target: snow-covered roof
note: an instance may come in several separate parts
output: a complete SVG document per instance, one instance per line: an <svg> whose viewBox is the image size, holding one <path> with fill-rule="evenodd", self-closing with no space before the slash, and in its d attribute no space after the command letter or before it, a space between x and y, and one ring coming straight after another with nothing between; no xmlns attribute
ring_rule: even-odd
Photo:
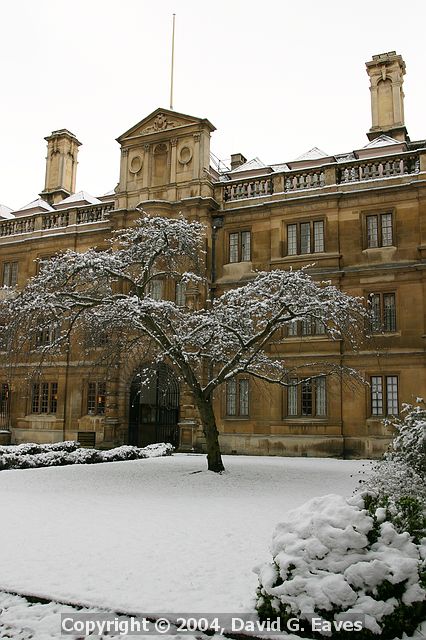
<svg viewBox="0 0 426 640"><path fill-rule="evenodd" d="M323 158L329 156L329 154L328 154L317 147L314 147L298 157L294 159L294 161L311 160Z"/></svg>
<svg viewBox="0 0 426 640"><path fill-rule="evenodd" d="M337 162L340 163L352 161L357 159L357 158L354 152L347 152L349 153L344 153L336 155L335 157Z"/></svg>
<svg viewBox="0 0 426 640"><path fill-rule="evenodd" d="M58 203L57 206L77 204L78 203L97 204L101 203L101 201L87 192L83 190L75 193L69 196Z"/></svg>
<svg viewBox="0 0 426 640"><path fill-rule="evenodd" d="M115 194L115 190L113 189L109 191L102 195L101 197L114 196Z"/></svg>
<svg viewBox="0 0 426 640"><path fill-rule="evenodd" d="M365 149L379 147L387 146L390 145L401 144L401 141L399 141L384 134L381 134L381 135L374 139L362 148Z"/></svg>
<svg viewBox="0 0 426 640"><path fill-rule="evenodd" d="M39 198L25 205L19 209L14 212L16 213L25 212L30 210L49 211L54 211L53 207L50 206L46 201L41 198Z"/></svg>
<svg viewBox="0 0 426 640"><path fill-rule="evenodd" d="M407 150L407 143L403 141L399 141L385 134L381 134L362 148L345 153L342 153L331 156L318 147L314 147L291 161L266 165L257 157L248 161L231 171L219 171L218 181L225 181L265 175L269 173L296 171L313 168L336 163L338 164L350 162L365 158L374 158Z"/></svg>
<svg viewBox="0 0 426 640"><path fill-rule="evenodd" d="M271 165L272 168L274 172L288 171L290 170L288 164L286 163L281 163L279 164L275 164Z"/></svg>
<svg viewBox="0 0 426 640"><path fill-rule="evenodd" d="M234 169L229 173L235 174L233 173L249 171L256 169L262 169L268 167L257 157L256 157L251 160L248 161Z"/></svg>
<svg viewBox="0 0 426 640"><path fill-rule="evenodd" d="M1 204L0 205L0 218L7 219L13 218L15 217L12 212L13 210L9 207L5 205Z"/></svg>

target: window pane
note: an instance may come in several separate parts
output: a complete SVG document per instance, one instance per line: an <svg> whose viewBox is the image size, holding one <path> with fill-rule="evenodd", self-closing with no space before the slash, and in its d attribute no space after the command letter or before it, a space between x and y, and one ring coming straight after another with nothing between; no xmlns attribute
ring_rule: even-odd
<svg viewBox="0 0 426 640"><path fill-rule="evenodd" d="M300 228L300 251L302 254L311 253L310 228L310 223L301 223Z"/></svg>
<svg viewBox="0 0 426 640"><path fill-rule="evenodd" d="M163 296L163 281L159 279L155 279L151 281L150 286L150 296L155 300L161 300Z"/></svg>
<svg viewBox="0 0 426 640"><path fill-rule="evenodd" d="M239 261L238 242L239 238L239 234L237 233L231 233L229 236L229 261L230 263L237 262Z"/></svg>
<svg viewBox="0 0 426 640"><path fill-rule="evenodd" d="M98 384L97 395L97 414L105 415L106 395L106 383L104 382L99 382Z"/></svg>
<svg viewBox="0 0 426 640"><path fill-rule="evenodd" d="M386 376L387 398L387 415L398 415L398 381L396 376Z"/></svg>
<svg viewBox="0 0 426 640"><path fill-rule="evenodd" d="M325 326L324 321L318 318L316 319L315 320L315 331L316 335L322 335L326 334L326 330Z"/></svg>
<svg viewBox="0 0 426 640"><path fill-rule="evenodd" d="M40 384L36 383L32 385L32 413L39 413L39 398Z"/></svg>
<svg viewBox="0 0 426 640"><path fill-rule="evenodd" d="M41 383L40 404L40 413L48 413L49 407L49 384L47 383Z"/></svg>
<svg viewBox="0 0 426 640"><path fill-rule="evenodd" d="M314 224L314 252L324 252L324 221L315 221Z"/></svg>
<svg viewBox="0 0 426 640"><path fill-rule="evenodd" d="M392 217L393 215L389 213L381 215L381 220L382 242L382 246L391 246L393 243Z"/></svg>
<svg viewBox="0 0 426 640"><path fill-rule="evenodd" d="M236 415L236 380L229 380L226 385L226 411L227 415L232 416Z"/></svg>
<svg viewBox="0 0 426 640"><path fill-rule="evenodd" d="M56 383L51 383L50 404L50 413L56 413L57 409L57 392L58 384Z"/></svg>
<svg viewBox="0 0 426 640"><path fill-rule="evenodd" d="M301 410L302 416L308 416L312 415L312 381L306 380L301 383Z"/></svg>
<svg viewBox="0 0 426 640"><path fill-rule="evenodd" d="M372 318L372 331L377 332L381 331L382 327L381 314L381 305L380 294L371 294L370 299Z"/></svg>
<svg viewBox="0 0 426 640"><path fill-rule="evenodd" d="M96 383L92 382L88 382L87 403L87 413L92 415L95 414L96 408Z"/></svg>
<svg viewBox="0 0 426 640"><path fill-rule="evenodd" d="M287 225L287 255L297 255L297 227L294 223L290 225Z"/></svg>
<svg viewBox="0 0 426 640"><path fill-rule="evenodd" d="M299 335L298 334L298 323L297 321L293 321L288 324L288 336L290 337Z"/></svg>
<svg viewBox="0 0 426 640"><path fill-rule="evenodd" d="M377 216L367 216L367 248L374 248L378 247L378 223Z"/></svg>
<svg viewBox="0 0 426 640"><path fill-rule="evenodd" d="M384 331L391 332L396 331L396 316L395 293L383 294L384 320Z"/></svg>
<svg viewBox="0 0 426 640"><path fill-rule="evenodd" d="M371 379L371 411L372 415L383 415L383 399L382 378L379 376L373 376Z"/></svg>
<svg viewBox="0 0 426 640"><path fill-rule="evenodd" d="M298 388L297 384L297 380L292 380L288 389L288 401L287 412L288 416L295 416L298 414L297 397L297 392Z"/></svg>
<svg viewBox="0 0 426 640"><path fill-rule="evenodd" d="M241 261L250 261L251 257L251 233L247 231L243 231L245 232L241 232Z"/></svg>
<svg viewBox="0 0 426 640"><path fill-rule="evenodd" d="M316 416L326 416L326 377L321 377L316 380Z"/></svg>
<svg viewBox="0 0 426 640"><path fill-rule="evenodd" d="M301 332L304 336L313 334L312 333L312 319L310 318L304 318L301 323Z"/></svg>
<svg viewBox="0 0 426 640"><path fill-rule="evenodd" d="M185 306L186 300L186 284L184 283L176 283L175 298L176 304L181 307Z"/></svg>
<svg viewBox="0 0 426 640"><path fill-rule="evenodd" d="M239 382L239 416L249 416L249 383L248 379L240 379Z"/></svg>
<svg viewBox="0 0 426 640"><path fill-rule="evenodd" d="M3 286L9 286L10 280L10 263L4 263L3 270Z"/></svg>
<svg viewBox="0 0 426 640"><path fill-rule="evenodd" d="M18 268L18 264L17 262L13 262L12 264L11 262L10 275L10 286L14 286L17 284Z"/></svg>

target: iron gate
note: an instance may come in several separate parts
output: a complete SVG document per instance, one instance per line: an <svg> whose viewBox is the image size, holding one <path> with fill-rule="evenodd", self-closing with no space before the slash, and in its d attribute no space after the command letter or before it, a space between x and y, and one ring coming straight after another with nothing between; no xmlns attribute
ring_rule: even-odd
<svg viewBox="0 0 426 640"><path fill-rule="evenodd" d="M10 424L10 391L8 383L0 383L0 428L4 429L9 428Z"/></svg>
<svg viewBox="0 0 426 640"><path fill-rule="evenodd" d="M161 364L154 369L142 368L136 372L131 384L130 393L129 420L129 444L141 447L150 444L160 442L168 442L177 447L179 443L179 431L178 427L179 413L179 383L169 366Z"/></svg>

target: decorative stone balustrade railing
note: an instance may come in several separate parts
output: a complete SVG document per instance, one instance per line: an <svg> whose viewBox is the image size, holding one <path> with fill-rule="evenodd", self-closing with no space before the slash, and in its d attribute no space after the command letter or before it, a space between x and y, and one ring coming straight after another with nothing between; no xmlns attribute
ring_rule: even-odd
<svg viewBox="0 0 426 640"><path fill-rule="evenodd" d="M320 187L324 186L325 182L325 174L323 170L313 170L309 171L306 171L289 174L284 176L284 191L295 191L305 189Z"/></svg>
<svg viewBox="0 0 426 640"><path fill-rule="evenodd" d="M234 182L224 187L224 201L230 201L245 198L250 198L268 195L273 193L273 183L271 178L259 178L257 179L251 179L239 182Z"/></svg>
<svg viewBox="0 0 426 640"><path fill-rule="evenodd" d="M35 217L24 217L26 218L21 218L6 220L0 222L0 237L3 237L20 234L33 232L35 228Z"/></svg>
<svg viewBox="0 0 426 640"><path fill-rule="evenodd" d="M223 187L223 198L226 202L272 194L273 193L294 192L326 186L341 185L362 181L414 174L420 172L421 154L417 152L379 158L356 160L349 163L339 164L330 164L317 169L313 168L306 170L277 173L267 178L249 179L225 183Z"/></svg>
<svg viewBox="0 0 426 640"><path fill-rule="evenodd" d="M77 215L76 224L83 224L87 223L98 222L106 219L108 214L115 206L111 203L107 203L109 204L96 205L77 210Z"/></svg>
<svg viewBox="0 0 426 640"><path fill-rule="evenodd" d="M61 211L53 213L49 213L42 216L42 230L48 229L59 228L68 226L69 222L69 212L65 211Z"/></svg>
<svg viewBox="0 0 426 640"><path fill-rule="evenodd" d="M112 203L104 203L82 208L50 212L0 221L0 238L9 236L22 234L42 230L57 229L66 227L77 223L77 225L102 221L108 218L108 213L115 207Z"/></svg>
<svg viewBox="0 0 426 640"><path fill-rule="evenodd" d="M404 155L400 157L395 157L372 159L357 162L338 167L338 183L343 184L352 182L369 180L418 173L420 169L420 158L418 154Z"/></svg>

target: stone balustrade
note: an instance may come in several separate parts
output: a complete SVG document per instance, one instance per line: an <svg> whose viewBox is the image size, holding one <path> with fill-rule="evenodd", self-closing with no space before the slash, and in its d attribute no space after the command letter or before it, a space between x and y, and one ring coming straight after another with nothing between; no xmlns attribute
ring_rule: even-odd
<svg viewBox="0 0 426 640"><path fill-rule="evenodd" d="M360 161L353 163L349 163L338 167L338 184L344 184L354 182L385 178L418 173L420 170L420 159L419 154L411 154L398 157L379 158Z"/></svg>
<svg viewBox="0 0 426 640"><path fill-rule="evenodd" d="M51 229L64 227L68 226L70 217L68 211L57 211L59 212L49 213L42 216L42 230Z"/></svg>
<svg viewBox="0 0 426 640"><path fill-rule="evenodd" d="M97 222L107 219L108 215L107 215L115 206L111 203L106 203L108 204L95 205L87 207L77 210L76 224L83 224Z"/></svg>
<svg viewBox="0 0 426 640"><path fill-rule="evenodd" d="M334 163L318 168L306 169L298 171L280 172L266 178L250 178L238 181L233 180L223 185L223 198L224 202L234 201L246 198L252 198L275 193L283 193L296 192L328 186L349 184L353 182L365 181L415 174L424 169L422 165L421 153L416 152L377 158L363 159L341 164Z"/></svg>
<svg viewBox="0 0 426 640"><path fill-rule="evenodd" d="M231 201L246 198L251 198L273 194L273 183L271 178L258 178L256 179L250 179L225 185L223 195L225 201Z"/></svg>
<svg viewBox="0 0 426 640"><path fill-rule="evenodd" d="M22 217L24 218L10 219L0 222L0 237L3 237L20 234L33 232L35 228L35 217Z"/></svg>
<svg viewBox="0 0 426 640"><path fill-rule="evenodd" d="M110 211L114 209L113 203L104 203L76 209L60 210L0 221L0 238L5 237L47 230L64 228L74 224L78 225L103 221L107 219Z"/></svg>
<svg viewBox="0 0 426 640"><path fill-rule="evenodd" d="M294 172L284 175L284 192L321 187L325 185L325 172L322 170L314 170Z"/></svg>

